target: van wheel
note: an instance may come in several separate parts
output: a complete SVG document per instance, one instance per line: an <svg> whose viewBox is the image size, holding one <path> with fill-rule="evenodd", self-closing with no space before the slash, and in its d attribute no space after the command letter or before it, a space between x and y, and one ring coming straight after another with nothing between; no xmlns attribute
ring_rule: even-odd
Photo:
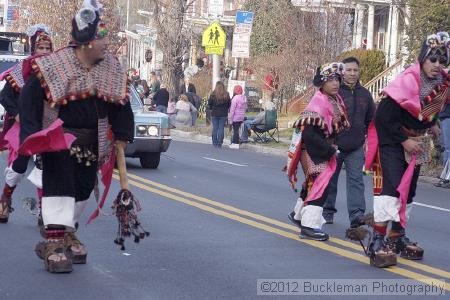
<svg viewBox="0 0 450 300"><path fill-rule="evenodd" d="M145 153L143 154L139 157L141 166L143 168L150 169L154 169L158 168L160 161L160 157L161 153L159 152L157 153Z"/></svg>

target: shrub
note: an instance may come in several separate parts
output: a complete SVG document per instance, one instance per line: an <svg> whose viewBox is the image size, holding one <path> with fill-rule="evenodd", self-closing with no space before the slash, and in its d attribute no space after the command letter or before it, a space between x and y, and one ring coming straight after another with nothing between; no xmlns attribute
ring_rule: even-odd
<svg viewBox="0 0 450 300"><path fill-rule="evenodd" d="M352 56L357 58L360 62L360 78L361 84L365 84L375 77L385 69L385 55L382 51L378 50L355 49L348 51L344 52L338 57L339 61Z"/></svg>

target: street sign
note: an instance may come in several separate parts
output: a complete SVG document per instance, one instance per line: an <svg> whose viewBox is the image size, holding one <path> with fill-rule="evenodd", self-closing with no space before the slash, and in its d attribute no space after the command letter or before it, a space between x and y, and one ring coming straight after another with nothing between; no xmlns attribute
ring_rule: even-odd
<svg viewBox="0 0 450 300"><path fill-rule="evenodd" d="M18 20L19 16L19 11L18 9L13 7L9 7L7 11L7 22L9 25L13 23L14 21Z"/></svg>
<svg viewBox="0 0 450 300"><path fill-rule="evenodd" d="M206 46L205 49L205 54L210 55L215 55L213 54L219 55L223 55L224 49L223 47L210 46Z"/></svg>
<svg viewBox="0 0 450 300"><path fill-rule="evenodd" d="M239 58L248 58L249 56L250 40L253 20L254 14L253 12L243 11L237 11L236 16L233 37L232 53L232 57Z"/></svg>
<svg viewBox="0 0 450 300"><path fill-rule="evenodd" d="M225 32L220 25L220 23L216 21L210 24L203 33L202 36L202 46L207 47L218 47L225 48L226 42L226 36Z"/></svg>
<svg viewBox="0 0 450 300"><path fill-rule="evenodd" d="M208 13L209 15L218 16L223 16L224 12L224 0L209 0L208 3Z"/></svg>
<svg viewBox="0 0 450 300"><path fill-rule="evenodd" d="M253 22L254 13L253 12L245 11L237 11L236 16L236 24L248 24L251 26Z"/></svg>
<svg viewBox="0 0 450 300"><path fill-rule="evenodd" d="M235 33L233 34L232 53L232 57L237 58L249 58L250 38L250 34L245 33L241 34Z"/></svg>

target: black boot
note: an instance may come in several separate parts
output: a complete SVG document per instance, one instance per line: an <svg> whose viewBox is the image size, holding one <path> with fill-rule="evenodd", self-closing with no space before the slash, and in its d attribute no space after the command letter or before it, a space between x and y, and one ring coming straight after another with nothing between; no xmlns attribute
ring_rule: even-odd
<svg viewBox="0 0 450 300"><path fill-rule="evenodd" d="M319 241L325 241L329 239L329 235L321 230L322 229L314 229L309 227L301 226L301 231L299 235L299 237L303 239L307 239Z"/></svg>
<svg viewBox="0 0 450 300"><path fill-rule="evenodd" d="M288 216L288 218L292 223L300 228L301 228L301 221L297 220L294 218L295 214L295 212L291 212Z"/></svg>
<svg viewBox="0 0 450 300"><path fill-rule="evenodd" d="M409 238L406 236L404 228L400 230L395 232L391 231L391 236L387 239L387 243L390 249L397 254L399 254L403 258L411 260L421 260L423 257L424 249L418 246L416 242L411 242Z"/></svg>
<svg viewBox="0 0 450 300"><path fill-rule="evenodd" d="M375 267L382 268L395 265L397 261L395 253L387 247L384 239L384 235L383 235L374 229L372 238L369 243L368 251L368 255L370 259L370 264Z"/></svg>

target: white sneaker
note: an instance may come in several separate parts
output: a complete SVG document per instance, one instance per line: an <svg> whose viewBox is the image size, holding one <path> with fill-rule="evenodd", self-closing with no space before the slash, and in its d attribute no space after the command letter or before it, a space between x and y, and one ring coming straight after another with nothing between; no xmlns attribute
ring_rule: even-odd
<svg viewBox="0 0 450 300"><path fill-rule="evenodd" d="M230 144L229 147L231 149L239 149L239 144Z"/></svg>

